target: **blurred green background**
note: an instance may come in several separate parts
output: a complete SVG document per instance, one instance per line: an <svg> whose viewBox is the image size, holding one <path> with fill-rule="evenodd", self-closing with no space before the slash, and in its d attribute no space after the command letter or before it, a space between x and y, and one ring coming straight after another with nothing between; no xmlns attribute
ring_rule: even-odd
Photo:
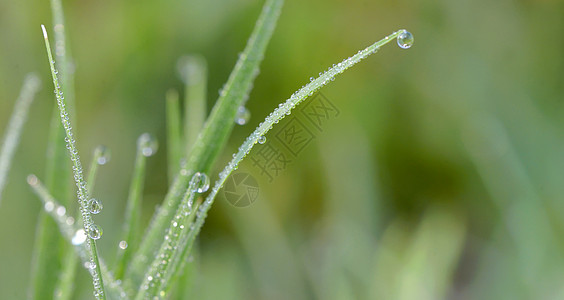
<svg viewBox="0 0 564 300"><path fill-rule="evenodd" d="M313 76L395 30L405 27L415 35L415 45L406 51L391 43L320 91L341 111L287 169L270 183L253 168L248 170L260 183L259 199L247 208L235 208L219 196L201 235L194 295L208 299L564 299L564 105L564 2L555 0L519 1L389 1L287 0L247 105L253 116L247 125L236 127L229 144L211 176L213 180L243 140L265 116ZM83 162L89 162L94 147L102 143L112 149L112 161L101 169L94 194L104 202L104 210L96 219L105 232L99 243L101 255L111 262L114 258L132 169L137 137L145 131L157 136L162 148L149 160L144 200L145 224L167 191L165 137L165 92L172 87L184 92L176 67L178 57L196 52L208 59L208 107L213 105L258 17L263 1L252 0L168 1L63 1L71 50L76 68L76 132ZM44 84L31 109L0 208L0 299L24 299L27 293L36 222L40 204L24 181L29 172L44 176L48 128L54 101L40 23L52 30L49 1L27 0L14 1L2 0L0 4L0 131L3 135L25 74L37 70ZM85 271L79 271L83 298L91 297L91 287Z"/></svg>

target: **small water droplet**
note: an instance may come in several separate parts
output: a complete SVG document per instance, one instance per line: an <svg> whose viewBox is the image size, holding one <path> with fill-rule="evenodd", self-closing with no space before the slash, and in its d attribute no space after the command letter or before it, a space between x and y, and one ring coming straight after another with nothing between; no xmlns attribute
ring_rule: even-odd
<svg viewBox="0 0 564 300"><path fill-rule="evenodd" d="M101 227L95 224L91 224L88 229L88 236L93 239L96 240L100 239L101 236L103 232L101 228Z"/></svg>
<svg viewBox="0 0 564 300"><path fill-rule="evenodd" d="M54 204L52 201L49 201L45 203L44 208L47 212L49 212L53 211L55 205Z"/></svg>
<svg viewBox="0 0 564 300"><path fill-rule="evenodd" d="M412 34L406 30L402 30L402 32L398 35L397 40L398 45L403 49L409 49L412 45L414 41L414 38Z"/></svg>
<svg viewBox="0 0 564 300"><path fill-rule="evenodd" d="M151 156L155 154L158 148L158 144L156 139L148 133L143 133L138 139L138 146L141 147L142 154L147 157Z"/></svg>
<svg viewBox="0 0 564 300"><path fill-rule="evenodd" d="M28 176L27 179L28 184L33 186L37 184L38 182L38 178L34 175L32 174Z"/></svg>
<svg viewBox="0 0 564 300"><path fill-rule="evenodd" d="M103 207L102 202L99 200L95 198L91 198L88 203L88 207L89 211L93 214L96 214L100 213Z"/></svg>
<svg viewBox="0 0 564 300"><path fill-rule="evenodd" d="M264 136L260 136L258 140L259 145L260 144L264 144L266 141L266 137Z"/></svg>
<svg viewBox="0 0 564 300"><path fill-rule="evenodd" d="M235 122L239 125L245 125L248 121L250 118L251 114L249 110L245 107L244 106L240 106L237 111L235 119Z"/></svg>
<svg viewBox="0 0 564 300"><path fill-rule="evenodd" d="M195 185L195 188L198 193L202 193L206 192L209 188L210 184L210 180L208 176L204 173L196 172L192 178L190 183Z"/></svg>
<svg viewBox="0 0 564 300"><path fill-rule="evenodd" d="M66 208L62 206L58 206L60 207L57 207L56 212L58 216L64 216L66 212Z"/></svg>
<svg viewBox="0 0 564 300"><path fill-rule="evenodd" d="M78 229L75 233L72 239L71 238L71 243L74 245L80 245L84 243L87 237L85 233L84 229Z"/></svg>
<svg viewBox="0 0 564 300"><path fill-rule="evenodd" d="M125 240L121 240L123 241L120 241L118 245L120 249L121 249L125 250L128 246L127 242Z"/></svg>
<svg viewBox="0 0 564 300"><path fill-rule="evenodd" d="M111 156L111 152L110 149L105 146L101 145L97 147L95 151L95 155L97 156L97 164L102 165L104 165L109 162Z"/></svg>

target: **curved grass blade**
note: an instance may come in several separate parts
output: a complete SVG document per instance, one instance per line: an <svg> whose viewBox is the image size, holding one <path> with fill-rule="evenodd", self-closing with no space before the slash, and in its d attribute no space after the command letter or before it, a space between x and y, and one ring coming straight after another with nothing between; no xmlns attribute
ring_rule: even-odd
<svg viewBox="0 0 564 300"><path fill-rule="evenodd" d="M56 223L62 235L73 247L76 254L84 264L85 268L92 274L97 269L92 267L89 250L85 243L86 237L83 230L75 226L75 220L72 216L68 216L66 208L59 203L56 199L54 199L47 189L34 174L28 176L27 181L30 186L42 202L44 210L51 216ZM99 260L99 265L101 272L107 280L108 296L112 299L124 299L126 295L121 287L108 270L103 260Z"/></svg>
<svg viewBox="0 0 564 300"><path fill-rule="evenodd" d="M187 187L190 177L194 170L204 173L208 173L222 148L226 143L234 124L234 120L238 109L244 102L252 87L252 83L258 74L259 66L268 43L276 25L283 2L282 0L267 0L264 5L260 16L243 52L240 56L231 74L210 114L191 151L185 168L192 171L178 174L165 198L163 205L155 214L129 270L126 277L130 279L133 286L138 287L141 283L144 274L151 262L150 260L163 242L162 235L165 231L178 207L183 193Z"/></svg>
<svg viewBox="0 0 564 300"><path fill-rule="evenodd" d="M140 230L140 217L142 194L144 185L146 162L147 157L153 154L154 149L146 150L151 147L152 138L149 134L145 133L138 138L136 159L126 208L124 227L123 239L120 243L125 242L119 250L115 273L116 279L122 279L126 268L130 261L131 255L136 249L138 242L138 238Z"/></svg>
<svg viewBox="0 0 564 300"><path fill-rule="evenodd" d="M190 225L190 229L188 233L188 240L187 247L180 251L186 252L181 256L186 258L198 233L203 225L208 212L218 192L231 172L236 169L239 163L250 151L256 143L265 138L265 134L277 123L286 116L291 114L291 110L322 87L334 80L335 77L370 55L376 52L382 46L395 39L406 30L399 30L379 41L360 51L356 54L344 60L326 71L310 83L306 85L296 92L285 102L280 104L256 129L245 141L240 147L238 151L226 167L220 172L219 177L211 191L198 210L196 219L194 224Z"/></svg>
<svg viewBox="0 0 564 300"><path fill-rule="evenodd" d="M6 183L7 177L11 164L13 156L17 147L22 130L27 117L27 113L36 93L40 87L40 80L36 74L31 73L26 76L22 89L18 98L16 101L13 113L8 124L6 134L4 138L0 152L0 205L2 198L2 192Z"/></svg>
<svg viewBox="0 0 564 300"><path fill-rule="evenodd" d="M78 191L78 199L80 206L80 210L84 224L85 233L89 231L93 224L90 212L87 207L88 203L88 196L87 185L84 180L82 167L76 146L74 137L66 108L64 97L57 76L58 72L55 68L55 62L52 57L50 45L45 27L42 25L43 34L48 55L53 82L61 119L66 135L67 148L69 151L73 167L74 178ZM95 293L96 299L106 299L104 291L103 281L101 275L100 265L98 261L98 253L95 240L89 236L86 243L89 245L91 263L96 268L91 272Z"/></svg>

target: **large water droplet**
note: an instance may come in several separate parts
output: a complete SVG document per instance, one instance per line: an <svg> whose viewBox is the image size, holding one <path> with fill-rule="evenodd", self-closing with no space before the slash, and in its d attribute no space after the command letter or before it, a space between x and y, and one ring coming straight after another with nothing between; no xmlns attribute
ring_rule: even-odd
<svg viewBox="0 0 564 300"><path fill-rule="evenodd" d="M128 247L128 243L124 240L123 240L119 242L119 248L124 250Z"/></svg>
<svg viewBox="0 0 564 300"><path fill-rule="evenodd" d="M100 239L101 236L103 232L101 228L101 227L95 224L91 224L88 229L88 236L93 239L96 240Z"/></svg>
<svg viewBox="0 0 564 300"><path fill-rule="evenodd" d="M406 30L402 30L402 32L398 35L397 40L398 45L403 49L407 49L411 47L414 41L414 38L412 34Z"/></svg>
<svg viewBox="0 0 564 300"><path fill-rule="evenodd" d="M103 207L102 202L99 200L95 198L91 198L88 203L88 207L89 211L93 214L96 214L100 213Z"/></svg>
<svg viewBox="0 0 564 300"><path fill-rule="evenodd" d="M138 146L141 147L141 151L143 155L147 157L151 156L155 154L158 148L158 144L156 139L148 133L143 133L138 139Z"/></svg>
<svg viewBox="0 0 564 300"><path fill-rule="evenodd" d="M95 155L97 156L97 164L102 165L104 165L109 162L111 156L111 152L110 149L102 145L101 145L97 147L95 151Z"/></svg>
<svg viewBox="0 0 564 300"><path fill-rule="evenodd" d="M71 240L71 243L74 245L80 245L84 243L87 237L85 233L84 229L78 229L75 233Z"/></svg>
<svg viewBox="0 0 564 300"><path fill-rule="evenodd" d="M191 180L191 184L194 184L195 188L198 193L202 193L206 192L209 188L210 184L210 180L208 176L204 173L196 172L192 178Z"/></svg>
<svg viewBox="0 0 564 300"><path fill-rule="evenodd" d="M260 144L264 144L266 141L266 137L264 136L260 136L258 140L259 145Z"/></svg>
<svg viewBox="0 0 564 300"><path fill-rule="evenodd" d="M237 111L235 119L235 122L239 125L245 125L248 121L250 118L250 112L246 107L242 106L240 106Z"/></svg>

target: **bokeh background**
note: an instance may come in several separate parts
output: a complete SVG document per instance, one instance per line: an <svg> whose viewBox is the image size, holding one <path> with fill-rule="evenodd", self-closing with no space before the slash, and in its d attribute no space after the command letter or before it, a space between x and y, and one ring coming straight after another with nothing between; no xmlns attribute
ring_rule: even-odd
<svg viewBox="0 0 564 300"><path fill-rule="evenodd" d="M331 120L291 165L271 182L250 167L261 188L257 201L247 208L236 208L220 197L212 209L200 238L194 294L203 299L564 299L564 105L564 2L555 0L389 1L287 0L247 105L252 115L247 125L235 127L230 143L210 176L213 180L243 140L268 113L316 74L397 29L406 28L415 35L415 46L405 51L391 43L320 91L341 111L339 117ZM161 146L157 155L149 159L144 198L144 225L166 192L165 92L171 88L184 92L176 67L179 56L197 53L205 57L208 64L208 108L213 105L253 27L264 1L253 0L163 1L64 1L69 42L76 69L76 109L78 146L84 162L89 162L94 147L102 143L112 150L111 162L101 168L94 194L104 202L104 210L96 219L105 232L99 243L101 255L111 262L115 256L138 136L146 131L157 136ZM0 2L0 133L4 131L26 73L36 70L44 84L32 107L0 207L0 299L25 299L30 279L32 250L40 204L24 181L29 172L44 176L49 121L55 104L40 26L44 24L52 31L49 1L27 0L13 1ZM88 277L81 269L77 298L92 297Z"/></svg>

